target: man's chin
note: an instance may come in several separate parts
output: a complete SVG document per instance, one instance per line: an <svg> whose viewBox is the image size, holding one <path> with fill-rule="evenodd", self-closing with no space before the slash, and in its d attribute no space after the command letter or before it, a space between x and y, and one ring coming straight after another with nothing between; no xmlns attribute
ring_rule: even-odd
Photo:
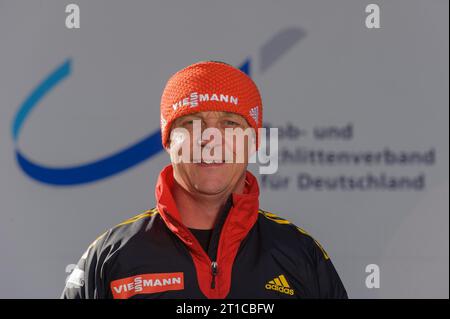
<svg viewBox="0 0 450 319"><path fill-rule="evenodd" d="M223 184L223 180L217 183L215 183L210 180L206 180L208 181L203 181L195 184L196 191L204 195L209 195L213 196L214 195L218 195L224 192L227 186Z"/></svg>

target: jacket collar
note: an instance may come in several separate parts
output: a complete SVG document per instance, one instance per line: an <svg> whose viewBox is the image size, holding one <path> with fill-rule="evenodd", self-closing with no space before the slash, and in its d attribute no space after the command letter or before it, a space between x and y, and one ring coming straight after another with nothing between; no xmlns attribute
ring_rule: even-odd
<svg viewBox="0 0 450 319"><path fill-rule="evenodd" d="M232 206L226 218L225 224L230 232L225 232L224 237L231 235L233 240L242 240L254 224L258 216L259 200L259 187L256 177L248 171L246 173L246 181L244 190L242 194L232 193ZM160 173L156 185L155 192L157 207L160 214L169 229L174 233L184 242L190 247L193 243L190 231L182 222L181 216L172 194L172 190L175 182L173 175L173 169L172 165L167 165Z"/></svg>
<svg viewBox="0 0 450 319"><path fill-rule="evenodd" d="M232 193L232 204L229 210L224 212L214 230L210 245L209 255L204 250L189 230L183 223L172 194L174 183L173 168L170 164L162 170L158 179L155 191L158 210L164 222L171 231L186 244L194 262L199 286L204 295L209 298L224 298L228 295L231 285L231 275L235 257L243 240L256 222L258 217L259 199L259 189L257 180L250 172L246 171L246 185L242 194Z"/></svg>

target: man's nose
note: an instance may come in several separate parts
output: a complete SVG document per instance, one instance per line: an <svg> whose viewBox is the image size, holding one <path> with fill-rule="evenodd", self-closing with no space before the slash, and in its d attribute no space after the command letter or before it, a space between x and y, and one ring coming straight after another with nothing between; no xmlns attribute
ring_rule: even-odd
<svg viewBox="0 0 450 319"><path fill-rule="evenodd" d="M214 147L220 144L221 145L222 140L224 132L222 131L216 121L212 121L202 124L202 131L201 145L202 147L209 143L209 147ZM206 129L212 129L216 130L215 135L215 136L211 134L203 134ZM219 134L219 136L216 135Z"/></svg>
<svg viewBox="0 0 450 319"><path fill-rule="evenodd" d="M209 120L204 120L202 124L202 129L211 128L215 128L219 129L219 121L214 119L207 119Z"/></svg>
<svg viewBox="0 0 450 319"><path fill-rule="evenodd" d="M204 135L202 133L202 137L200 138L201 142L202 143L198 143L203 147L208 144L209 147L213 147L221 143L212 135L208 135L210 134Z"/></svg>

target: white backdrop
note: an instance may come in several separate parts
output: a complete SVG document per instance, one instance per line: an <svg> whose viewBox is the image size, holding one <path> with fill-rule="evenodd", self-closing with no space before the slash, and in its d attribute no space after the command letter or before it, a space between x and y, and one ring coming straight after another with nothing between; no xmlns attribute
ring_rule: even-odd
<svg viewBox="0 0 450 319"><path fill-rule="evenodd" d="M109 168L119 172L101 174L101 160L126 149L159 130L159 101L165 83L171 74L189 64L205 59L222 60L239 67L245 65L262 92L265 124L284 129L279 149L284 152L278 173L261 181L261 207L288 219L305 229L321 242L331 256L351 298L449 297L448 53L448 1L377 1L381 9L381 28L369 30L364 25L366 1L353 0L327 1L136 1L78 0L81 28L69 30L65 26L65 1L11 1L0 1L0 204L2 220L0 224L0 298L59 298L71 263L75 263L89 244L106 229L153 206L155 178L169 157L162 152L147 156L141 152L132 156L139 163L122 170L123 161L115 162ZM318 163L285 156L298 149L349 154L386 152L413 154L412 162L392 164L388 158L378 163ZM317 178L363 178L369 174L375 178L404 179L407 183L393 187L299 187L298 178L302 173ZM380 266L380 288L367 289L365 268L369 263ZM318 134L326 128L339 129L340 137L321 139ZM84 164L99 164L93 171L82 169ZM47 82L42 82L58 68L60 72ZM76 182L81 175L86 183ZM18 161L22 155L29 163ZM63 170L51 176L58 167ZM29 113L19 113L28 107Z"/></svg>

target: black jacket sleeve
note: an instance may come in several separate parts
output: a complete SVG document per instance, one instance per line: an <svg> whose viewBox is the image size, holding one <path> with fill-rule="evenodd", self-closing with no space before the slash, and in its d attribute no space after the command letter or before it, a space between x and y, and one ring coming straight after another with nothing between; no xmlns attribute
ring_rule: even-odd
<svg viewBox="0 0 450 319"><path fill-rule="evenodd" d="M64 289L60 297L62 299L98 299L105 298L105 292L104 277L102 273L102 267L105 257L102 251L102 247L107 236L107 233L104 233L91 244L78 262L76 266L68 278Z"/></svg>
<svg viewBox="0 0 450 319"><path fill-rule="evenodd" d="M331 260L325 251L319 243L315 241L314 250L314 256L316 263L316 269L319 292L319 298L322 299L330 298L335 299L349 299L345 288Z"/></svg>

